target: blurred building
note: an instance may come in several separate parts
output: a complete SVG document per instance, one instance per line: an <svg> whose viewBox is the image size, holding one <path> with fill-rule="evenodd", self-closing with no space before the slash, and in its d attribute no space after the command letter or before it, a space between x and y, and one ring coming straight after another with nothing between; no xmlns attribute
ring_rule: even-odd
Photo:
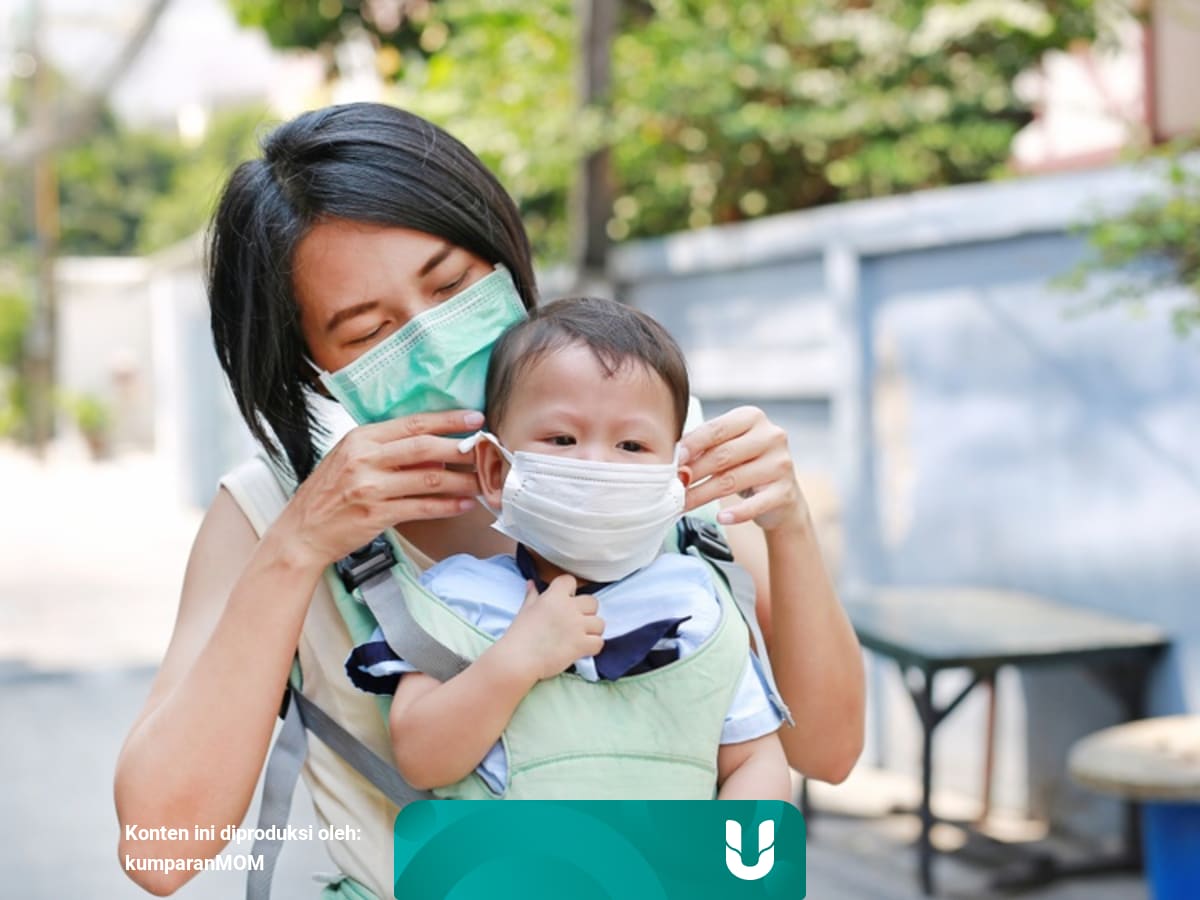
<svg viewBox="0 0 1200 900"><path fill-rule="evenodd" d="M1145 16L1135 16L1121 4L1104 5L1107 16L1104 35L1097 45L1047 53L1038 69L1025 73L1018 81L1018 92L1035 110L1035 120L1017 136L1012 149L1014 164L1023 171L1042 171L1092 166L1115 160L1131 145L1141 146L1195 133L1200 124L1200 94L1194 87L1200 83L1200 5L1193 0L1151 0Z"/></svg>
<svg viewBox="0 0 1200 900"><path fill-rule="evenodd" d="M1013 150L1016 163L1028 171L1076 171L850 204L625 245L615 251L613 273L626 298L663 321L686 350L698 393L710 416L740 403L755 403L788 429L794 454L844 583L890 584L968 583L1029 591L1058 601L1153 621L1175 641L1151 684L1151 713L1200 710L1200 625L1191 611L1200 573L1192 547L1200 517L1200 471L1193 448L1200 442L1200 353L1172 333L1164 308L1179 299L1168 292L1146 298L1147 314L1137 319L1124 309L1074 316L1084 301L1048 286L1086 252L1075 226L1092 216L1096 202L1118 211L1155 186L1153 174L1111 163L1136 136L1172 137L1200 126L1200 9L1193 3L1158 1L1148 24L1119 22L1113 47L1051 55L1022 85L1039 110ZM198 505L211 500L219 474L251 449L211 350L198 244L192 241L146 261L65 262L59 271L63 385L98 390L125 409L119 425L130 441L152 444L176 464L181 496ZM1001 678L997 803L1099 830L1116 830L1116 807L1070 789L1062 767L1072 739L1111 721L1117 712L1077 672ZM889 667L871 664L870 759L884 766L916 772L919 741L908 698ZM981 698L972 698L939 733L937 754L959 762L937 776L969 793L977 790L982 754ZM192 100L201 105L234 94L229 86ZM147 93L143 113L153 118L157 94Z"/></svg>

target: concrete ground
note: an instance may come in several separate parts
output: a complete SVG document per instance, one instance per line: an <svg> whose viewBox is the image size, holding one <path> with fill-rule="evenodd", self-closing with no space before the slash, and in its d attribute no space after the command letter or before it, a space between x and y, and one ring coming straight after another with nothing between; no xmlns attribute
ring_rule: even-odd
<svg viewBox="0 0 1200 900"><path fill-rule="evenodd" d="M75 447L59 447L47 463L39 463L12 448L0 445L0 738L0 895L36 900L59 900L64 897L129 898L146 896L123 875L116 859L117 825L111 797L112 771L122 740L144 697L171 630L182 571L200 513L180 506L168 472L152 457L130 456L99 464L85 460ZM916 787L911 781L862 768L844 786L813 788L817 808L869 815L865 818L815 817L808 849L809 897L821 900L906 900L920 896L915 887L914 817L881 815L897 800L912 800ZM316 897L318 890L310 875L332 869L323 848L315 842L285 845L276 879L278 898ZM1144 900L1146 893L1138 876L1110 876L1062 883L1019 895L1038 900ZM937 867L942 897L989 899L988 870L944 857ZM241 896L244 874L210 872L191 882L176 896L204 900ZM294 822L312 823L311 805L301 793L293 806ZM938 796L943 811L973 813L968 800ZM1009 835L1031 836L1030 823L996 818ZM956 840L956 832L944 830L937 836L948 849Z"/></svg>

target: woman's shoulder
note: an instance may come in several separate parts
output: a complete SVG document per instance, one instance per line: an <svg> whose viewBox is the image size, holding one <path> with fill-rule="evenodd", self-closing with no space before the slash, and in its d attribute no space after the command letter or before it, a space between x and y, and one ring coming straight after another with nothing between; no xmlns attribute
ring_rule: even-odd
<svg viewBox="0 0 1200 900"><path fill-rule="evenodd" d="M219 479L218 486L218 500L222 491L226 493L249 522L255 533L261 536L286 505L288 497L279 475L263 454L257 454L244 460ZM214 501L210 514L218 504Z"/></svg>

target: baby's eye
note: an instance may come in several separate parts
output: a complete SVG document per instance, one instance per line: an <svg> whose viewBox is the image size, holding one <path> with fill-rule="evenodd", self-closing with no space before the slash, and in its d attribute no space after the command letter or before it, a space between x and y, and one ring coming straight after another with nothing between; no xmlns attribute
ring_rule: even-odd
<svg viewBox="0 0 1200 900"><path fill-rule="evenodd" d="M569 435L556 435L548 439L549 443L556 446L571 446L576 443L575 439Z"/></svg>
<svg viewBox="0 0 1200 900"><path fill-rule="evenodd" d="M629 440L620 442L617 446L623 451L636 453L645 451L646 447L641 442Z"/></svg>

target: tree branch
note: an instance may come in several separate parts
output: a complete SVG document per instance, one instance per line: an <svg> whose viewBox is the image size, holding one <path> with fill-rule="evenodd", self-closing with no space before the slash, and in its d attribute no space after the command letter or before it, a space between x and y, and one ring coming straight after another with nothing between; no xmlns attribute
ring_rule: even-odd
<svg viewBox="0 0 1200 900"><path fill-rule="evenodd" d="M136 27L112 62L93 85L66 108L17 134L0 148L0 163L19 166L28 165L39 156L69 145L84 137L96 126L103 111L106 98L140 54L171 0L149 0Z"/></svg>

